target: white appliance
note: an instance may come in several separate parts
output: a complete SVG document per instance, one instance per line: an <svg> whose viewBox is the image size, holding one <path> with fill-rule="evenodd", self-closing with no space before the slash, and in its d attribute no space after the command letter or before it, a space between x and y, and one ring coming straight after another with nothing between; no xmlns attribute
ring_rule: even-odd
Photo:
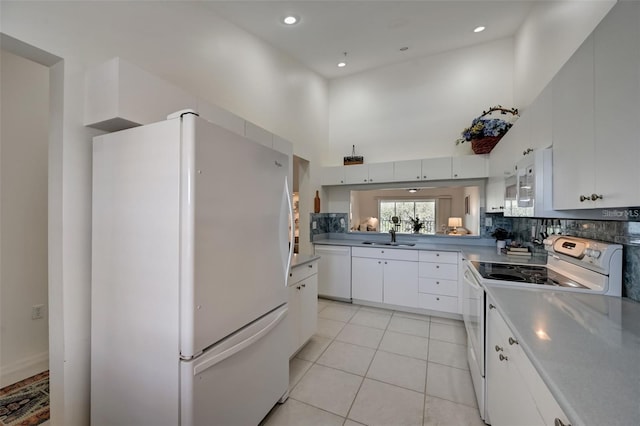
<svg viewBox="0 0 640 426"><path fill-rule="evenodd" d="M505 203L504 216L529 217L557 217L558 213L552 210L552 152L551 147L530 152L521 159L516 165L516 175L506 178L505 185Z"/></svg>
<svg viewBox="0 0 640 426"><path fill-rule="evenodd" d="M601 294L621 297L622 285L622 246L583 238L557 235L553 235L544 240L547 257L547 265L515 264L465 261L463 280L463 318L468 337L467 346L467 358L481 416L487 423L491 423L486 410L485 356L486 352L485 343L486 332L485 328L486 310L493 306L486 306L484 285L520 286L542 290L566 291Z"/></svg>
<svg viewBox="0 0 640 426"><path fill-rule="evenodd" d="M287 398L288 390L287 280L294 245L289 245L292 213L288 184L288 157L197 117L194 113L184 113L172 119L93 138L93 163L91 424L96 425L257 425L277 401Z"/></svg>
<svg viewBox="0 0 640 426"><path fill-rule="evenodd" d="M315 244L314 251L316 255L320 256L318 271L318 295L327 298L350 302L352 297L351 290L351 246L335 246Z"/></svg>

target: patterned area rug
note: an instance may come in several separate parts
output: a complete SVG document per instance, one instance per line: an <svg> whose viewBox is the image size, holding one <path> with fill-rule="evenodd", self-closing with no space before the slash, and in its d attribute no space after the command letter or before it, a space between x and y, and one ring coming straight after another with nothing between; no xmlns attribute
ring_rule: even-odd
<svg viewBox="0 0 640 426"><path fill-rule="evenodd" d="M49 419L49 371L46 371L1 389L0 390L0 426L34 426L44 422Z"/></svg>

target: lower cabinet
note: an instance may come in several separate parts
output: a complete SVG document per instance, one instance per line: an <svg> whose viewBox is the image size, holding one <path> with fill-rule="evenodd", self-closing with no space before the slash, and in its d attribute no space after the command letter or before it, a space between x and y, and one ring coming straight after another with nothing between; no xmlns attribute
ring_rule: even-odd
<svg viewBox="0 0 640 426"><path fill-rule="evenodd" d="M418 307L417 301L418 285L418 252L413 250L365 248L353 247L352 252L352 299L411 307Z"/></svg>
<svg viewBox="0 0 640 426"><path fill-rule="evenodd" d="M459 265L457 252L424 251L420 251L418 308L450 313L460 313L458 293L459 289L458 280Z"/></svg>
<svg viewBox="0 0 640 426"><path fill-rule="evenodd" d="M492 426L510 426L514 425L529 426L569 424L568 420L522 349L519 343L498 311L493 301L488 296L487 301L487 327L486 366L487 410Z"/></svg>
<svg viewBox="0 0 640 426"><path fill-rule="evenodd" d="M291 358L311 337L316 332L317 326L317 299L318 295L317 290L318 281L317 268L317 261L309 264L299 266L293 269L290 275L290 281L288 289L288 297L290 333L290 347L289 354Z"/></svg>

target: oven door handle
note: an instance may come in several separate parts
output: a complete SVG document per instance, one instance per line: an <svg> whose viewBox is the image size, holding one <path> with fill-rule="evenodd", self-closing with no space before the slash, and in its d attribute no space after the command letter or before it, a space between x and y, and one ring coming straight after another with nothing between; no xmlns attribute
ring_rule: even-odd
<svg viewBox="0 0 640 426"><path fill-rule="evenodd" d="M479 291L483 291L483 290L476 278L474 277L472 272L467 268L464 273L464 277L466 282L468 282L470 286L474 288L474 290Z"/></svg>

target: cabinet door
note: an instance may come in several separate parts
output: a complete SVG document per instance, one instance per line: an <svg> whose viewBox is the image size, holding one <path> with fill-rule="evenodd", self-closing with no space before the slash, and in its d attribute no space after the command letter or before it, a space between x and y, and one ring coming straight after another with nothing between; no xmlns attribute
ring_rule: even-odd
<svg viewBox="0 0 640 426"><path fill-rule="evenodd" d="M320 256L318 263L318 293L323 296L334 297L344 299L351 299L351 248L342 246L315 245L315 254Z"/></svg>
<svg viewBox="0 0 640 426"><path fill-rule="evenodd" d="M379 259L364 258L352 257L352 277L351 281L352 289L352 298L361 300L383 303L383 261Z"/></svg>
<svg viewBox="0 0 640 426"><path fill-rule="evenodd" d="M359 165L354 165L344 166L345 180L345 184L363 184L369 182L369 165L363 164Z"/></svg>
<svg viewBox="0 0 640 426"><path fill-rule="evenodd" d="M454 179L475 178L480 178L487 177L488 175L487 155L472 155L468 156L452 157L452 176Z"/></svg>
<svg viewBox="0 0 640 426"><path fill-rule="evenodd" d="M369 164L369 183L373 183L392 182L394 179L394 162L389 162L387 163L375 163Z"/></svg>
<svg viewBox="0 0 640 426"><path fill-rule="evenodd" d="M329 186L330 185L340 185L345 184L345 166L338 166L336 167L323 167L321 173L321 184Z"/></svg>
<svg viewBox="0 0 640 426"><path fill-rule="evenodd" d="M422 180L432 180L451 179L452 175L452 161L451 157L445 157L441 158L435 158L425 159L421 161Z"/></svg>
<svg viewBox="0 0 640 426"><path fill-rule="evenodd" d="M594 202L592 207L618 207L640 205L640 180L636 171L640 160L640 6L635 2L619 2L602 21L594 32L595 82L595 187L592 192L603 198Z"/></svg>
<svg viewBox="0 0 640 426"><path fill-rule="evenodd" d="M500 213L504 212L505 196L505 177L489 177L486 187L486 213Z"/></svg>
<svg viewBox="0 0 640 426"><path fill-rule="evenodd" d="M551 81L533 102L526 113L530 118L529 129L530 133L529 144L522 147L522 152L550 147L553 141L552 134L553 110L552 102L553 84Z"/></svg>
<svg viewBox="0 0 640 426"><path fill-rule="evenodd" d="M302 344L300 340L300 327L301 297L300 299L301 288L297 282L295 285L290 285L288 288L288 310L287 319L289 326L289 350L288 352L290 357L294 355Z"/></svg>
<svg viewBox="0 0 640 426"><path fill-rule="evenodd" d="M487 409L492 426L510 426L514 425L529 426L541 425L545 424L537 409L536 404L513 361L508 341L508 327L496 309L490 309L487 313L487 352L486 356L487 368L486 374L487 390Z"/></svg>
<svg viewBox="0 0 640 426"><path fill-rule="evenodd" d="M594 50L593 36L589 36L554 78L552 95L554 118L552 125L553 141L553 209L565 209L594 208L593 203L580 201L580 195L590 195L594 190L594 101Z"/></svg>
<svg viewBox="0 0 640 426"><path fill-rule="evenodd" d="M421 160L407 160L405 161L400 161L394 162L394 181L417 181L421 180Z"/></svg>
<svg viewBox="0 0 640 426"><path fill-rule="evenodd" d="M418 262L384 260L384 272L383 299L384 303L409 307L418 307Z"/></svg>
<svg viewBox="0 0 640 426"><path fill-rule="evenodd" d="M301 289L299 296L300 296L299 312L299 339L300 345L305 344L317 330L317 274L314 274L300 283Z"/></svg>

